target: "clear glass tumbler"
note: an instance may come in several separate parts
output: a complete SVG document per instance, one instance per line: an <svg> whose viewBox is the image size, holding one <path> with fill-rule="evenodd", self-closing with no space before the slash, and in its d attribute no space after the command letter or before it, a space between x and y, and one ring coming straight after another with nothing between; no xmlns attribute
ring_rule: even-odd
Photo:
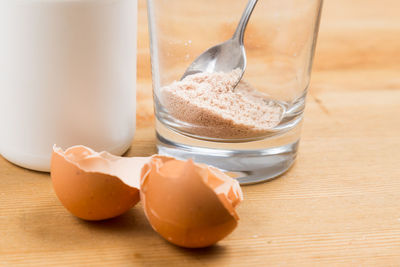
<svg viewBox="0 0 400 267"><path fill-rule="evenodd" d="M159 153L180 158L189 158L220 168L239 180L243 184L256 183L274 178L288 170L295 160L300 139L301 125L317 36L322 5L322 0L263 0L258 2L251 17L245 33L245 46L247 57L247 67L241 83L234 89L235 71L228 73L204 73L190 76L180 81L183 74L189 65L206 49L229 39L233 34L248 1L230 0L147 0L150 33L153 86L156 120L156 128Z"/></svg>

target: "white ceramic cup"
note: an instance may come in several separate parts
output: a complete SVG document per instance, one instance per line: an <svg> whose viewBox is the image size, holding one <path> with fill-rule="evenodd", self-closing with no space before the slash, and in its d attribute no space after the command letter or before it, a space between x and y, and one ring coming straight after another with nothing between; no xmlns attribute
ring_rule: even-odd
<svg viewBox="0 0 400 267"><path fill-rule="evenodd" d="M137 21L137 0L0 0L0 152L3 157L16 164L28 168L41 171L49 171L53 143L65 147L81 144L97 150L106 150L114 154L123 154L129 147L135 131L136 90L136 43Z"/></svg>

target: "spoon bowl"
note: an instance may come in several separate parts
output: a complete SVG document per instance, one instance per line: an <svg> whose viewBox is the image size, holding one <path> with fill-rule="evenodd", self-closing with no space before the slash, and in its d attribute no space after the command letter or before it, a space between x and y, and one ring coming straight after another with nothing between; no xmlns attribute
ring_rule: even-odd
<svg viewBox="0 0 400 267"><path fill-rule="evenodd" d="M190 75L203 72L231 72L231 71L239 68L241 71L241 78L243 74L246 67L247 62L245 49L243 45L237 45L236 40L231 39L229 40L217 45L210 48L204 52L196 59L193 62L187 69L181 79L181 80Z"/></svg>
<svg viewBox="0 0 400 267"><path fill-rule="evenodd" d="M182 80L186 77L197 73L208 72L208 73L217 72L230 72L236 69L241 69L241 74L236 84L237 85L240 81L246 68L247 61L246 57L246 53L244 45L244 33L251 15L258 0L249 0L234 34L232 38L208 49L195 59L186 70L181 79Z"/></svg>

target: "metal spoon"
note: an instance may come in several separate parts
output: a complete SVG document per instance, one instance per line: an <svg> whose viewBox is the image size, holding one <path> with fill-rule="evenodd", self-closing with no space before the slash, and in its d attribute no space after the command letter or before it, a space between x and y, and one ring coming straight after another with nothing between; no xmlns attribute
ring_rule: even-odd
<svg viewBox="0 0 400 267"><path fill-rule="evenodd" d="M203 72L230 72L238 68L242 71L237 84L239 83L244 73L247 63L246 54L244 46L244 36L245 30L251 15L258 0L249 0L234 34L232 38L224 42L210 48L201 54L187 69L181 79L181 80L190 75Z"/></svg>

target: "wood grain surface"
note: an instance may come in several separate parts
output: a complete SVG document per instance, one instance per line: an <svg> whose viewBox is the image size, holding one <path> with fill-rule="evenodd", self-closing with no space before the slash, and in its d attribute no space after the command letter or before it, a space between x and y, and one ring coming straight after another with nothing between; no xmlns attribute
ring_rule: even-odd
<svg viewBox="0 0 400 267"><path fill-rule="evenodd" d="M308 98L299 157L293 168L280 178L268 183L243 187L245 200L238 210L241 218L239 226L230 236L213 247L197 250L182 249L168 244L153 231L145 219L141 204L118 218L96 223L79 220L68 213L55 196L49 175L22 169L0 158L0 266L103 266L361 266L400 266L400 3L396 0L327 0L324 7L310 93ZM138 101L137 132L128 156L143 156L155 153L154 118L152 107L149 52L145 1L140 0L139 19ZM8 129L2 124L2 131Z"/></svg>

